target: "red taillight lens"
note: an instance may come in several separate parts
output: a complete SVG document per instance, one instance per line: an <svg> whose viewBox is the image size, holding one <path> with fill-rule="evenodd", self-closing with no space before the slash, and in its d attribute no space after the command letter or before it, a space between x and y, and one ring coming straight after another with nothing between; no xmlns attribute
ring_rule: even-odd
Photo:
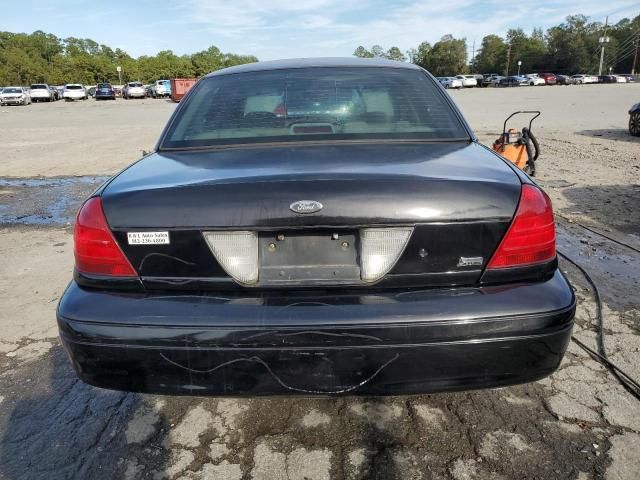
<svg viewBox="0 0 640 480"><path fill-rule="evenodd" d="M137 275L135 271L120 249L107 224L103 211L101 199L97 197L93 197L84 204L78 213L74 230L74 242L75 264L76 269L83 273L99 275L124 276L128 277Z"/></svg>
<svg viewBox="0 0 640 480"><path fill-rule="evenodd" d="M274 114L278 117L283 117L287 115L287 110L284 104L280 103L281 104L278 104L274 110Z"/></svg>
<svg viewBox="0 0 640 480"><path fill-rule="evenodd" d="M489 263L487 268L492 269L533 265L547 262L552 260L556 257L555 242L555 228L551 201L545 193L533 185L523 185L521 192L520 201L513 221Z"/></svg>

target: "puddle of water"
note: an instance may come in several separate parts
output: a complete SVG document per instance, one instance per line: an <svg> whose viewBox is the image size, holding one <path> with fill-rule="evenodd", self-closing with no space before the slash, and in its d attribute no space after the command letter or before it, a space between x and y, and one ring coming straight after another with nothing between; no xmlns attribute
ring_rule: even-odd
<svg viewBox="0 0 640 480"><path fill-rule="evenodd" d="M631 292L637 292L640 287L640 255L601 236L568 224L561 223L557 225L557 249L582 266L596 281L602 294L622 306L638 303Z"/></svg>
<svg viewBox="0 0 640 480"><path fill-rule="evenodd" d="M73 177L14 179L0 178L0 224L45 225L64 225L72 223L76 212L83 200L100 185L110 177L103 176L81 176Z"/></svg>

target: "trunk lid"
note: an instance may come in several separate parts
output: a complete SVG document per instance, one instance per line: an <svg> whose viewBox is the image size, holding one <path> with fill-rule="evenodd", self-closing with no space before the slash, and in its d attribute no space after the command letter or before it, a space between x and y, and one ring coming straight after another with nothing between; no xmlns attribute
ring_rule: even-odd
<svg viewBox="0 0 640 480"><path fill-rule="evenodd" d="M355 284L353 275L359 272L359 228L379 226L408 226L414 229L404 252L390 272L378 285L390 286L471 284L477 282L484 266L504 234L517 206L521 184L516 174L493 153L474 143L387 143L377 144L351 144L271 146L183 152L159 152L142 159L112 180L102 191L103 205L108 223L120 245L149 288L218 288L236 285L216 261L203 236L203 232L219 230L259 231L262 280L283 274L286 280L257 286ZM277 261L267 260L267 247L280 234L292 239L295 252L283 257L290 263L279 270ZM169 231L170 244L129 244L127 233ZM338 234L357 250L352 256L329 252L331 236ZM292 211L291 205L302 200L312 200L322 205L321 210L303 214Z"/></svg>
<svg viewBox="0 0 640 480"><path fill-rule="evenodd" d="M511 169L482 147L472 143L345 145L242 149L236 148L216 151L157 153L145 158L126 170L107 186L103 193L105 213L112 229L143 228L195 228L206 227L229 228L261 228L336 224L361 225L398 223L405 224L439 221L507 220L512 217L518 200L520 181ZM323 204L323 210L309 215L297 215L290 210L290 204L300 200L314 200Z"/></svg>

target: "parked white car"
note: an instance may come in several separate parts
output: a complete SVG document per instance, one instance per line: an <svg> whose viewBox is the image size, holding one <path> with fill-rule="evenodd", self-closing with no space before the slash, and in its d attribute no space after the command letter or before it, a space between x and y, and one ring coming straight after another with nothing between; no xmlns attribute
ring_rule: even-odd
<svg viewBox="0 0 640 480"><path fill-rule="evenodd" d="M620 75L616 75L616 83L628 83L628 80L626 76Z"/></svg>
<svg viewBox="0 0 640 480"><path fill-rule="evenodd" d="M63 97L65 101L81 100L85 100L89 97L86 89L83 84L68 84L64 86Z"/></svg>
<svg viewBox="0 0 640 480"><path fill-rule="evenodd" d="M138 98L145 98L146 96L145 88L141 82L128 82L125 86L122 92L123 99Z"/></svg>
<svg viewBox="0 0 640 480"><path fill-rule="evenodd" d="M169 80L157 80L151 84L150 90L153 98L158 98L169 97L171 94L171 86Z"/></svg>
<svg viewBox="0 0 640 480"><path fill-rule="evenodd" d="M476 77L473 75L457 75L455 78L461 81L463 87L477 87L478 83Z"/></svg>
<svg viewBox="0 0 640 480"><path fill-rule="evenodd" d="M50 102L55 100L54 94L48 84L32 84L30 87L30 94L32 102L36 103L42 101Z"/></svg>
<svg viewBox="0 0 640 480"><path fill-rule="evenodd" d="M32 103L31 97L28 89L21 87L6 87L1 90L0 96L0 104L2 106L11 104L16 105L27 105Z"/></svg>
<svg viewBox="0 0 640 480"><path fill-rule="evenodd" d="M437 77L438 81L442 84L445 89L458 89L463 87L463 85L462 81L454 77Z"/></svg>
<svg viewBox="0 0 640 480"><path fill-rule="evenodd" d="M528 80L528 85L533 86L546 85L546 81L536 73L532 73L534 74L526 74L525 76Z"/></svg>
<svg viewBox="0 0 640 480"><path fill-rule="evenodd" d="M578 75L573 75L572 77L575 81L576 84L583 84L598 83L598 78L597 76L581 74L576 74Z"/></svg>

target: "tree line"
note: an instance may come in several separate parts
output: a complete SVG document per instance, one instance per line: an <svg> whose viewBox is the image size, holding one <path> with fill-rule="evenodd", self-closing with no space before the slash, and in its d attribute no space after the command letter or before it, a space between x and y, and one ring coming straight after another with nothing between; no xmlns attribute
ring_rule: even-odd
<svg viewBox="0 0 640 480"><path fill-rule="evenodd" d="M120 65L122 82L139 81L146 83L159 79L186 77L199 77L212 71L230 66L259 61L255 56L224 53L214 46L202 51L188 55L177 55L170 50L161 51L153 56L142 56L134 58L119 48L114 49L89 39L81 39L72 37L63 39L41 31L37 31L30 34L5 32L0 32L0 85L27 85L40 82L55 85L70 83L95 84L99 82L109 82L116 83L120 80L116 68Z"/></svg>
<svg viewBox="0 0 640 480"><path fill-rule="evenodd" d="M467 73L498 73L504 75L517 74L518 61L522 62L521 73L550 71L558 73L573 74L584 73L593 74L598 72L600 59L600 37L608 38L603 64L603 73L630 73L636 55L636 73L640 68L640 15L631 20L626 17L613 25L606 25L601 22L592 22L585 15L571 15L561 24L550 28L545 32L537 27L529 35L520 28L509 29L504 37L493 34L484 37L470 57L467 39L446 35L432 45L426 41L404 53L396 46L386 50L377 44L368 49L360 45L352 55L364 58L385 58L398 61L410 61L428 70L436 76L448 76Z"/></svg>
<svg viewBox="0 0 640 480"><path fill-rule="evenodd" d="M468 39L446 35L432 45L425 41L405 52L394 46L388 49L375 45L369 49L359 45L353 55L360 57L377 57L400 61L410 61L427 69L437 76L446 76L464 73L489 73L512 74L517 73L517 61L522 62L521 72L597 73L600 57L600 37L607 37L604 62L604 72L629 73L640 41L640 15L631 20L626 18L613 25L590 21L585 15L571 15L562 23L546 30L534 29L529 35L519 28L508 30L505 37L491 34L484 37L470 57ZM0 32L0 85L25 85L42 82L56 85L73 82L91 84L106 81L116 83L119 79L116 67L121 66L122 81L140 81L147 83L157 79L180 77L198 77L220 68L257 61L255 56L224 53L214 46L202 51L188 55L177 55L170 50L161 51L154 55L135 58L119 48L113 49L90 39L68 38L63 39L37 30L31 34ZM635 69L640 71L640 57Z"/></svg>

